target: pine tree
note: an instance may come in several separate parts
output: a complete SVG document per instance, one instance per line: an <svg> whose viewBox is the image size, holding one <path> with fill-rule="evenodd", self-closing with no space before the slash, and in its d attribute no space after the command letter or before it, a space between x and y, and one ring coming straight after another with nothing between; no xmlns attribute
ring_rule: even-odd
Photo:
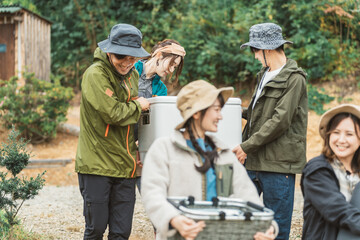
<svg viewBox="0 0 360 240"><path fill-rule="evenodd" d="M25 200L33 198L37 195L44 185L45 179L42 178L45 172L38 174L36 178L31 177L31 178L24 177L20 178L17 176L28 164L30 158L30 154L26 148L28 142L21 138L18 140L19 136L19 132L13 127L9 134L6 142L1 144L0 151L0 175L0 236L6 233L11 227L20 223L20 222L16 217ZM2 171L3 167L7 170Z"/></svg>

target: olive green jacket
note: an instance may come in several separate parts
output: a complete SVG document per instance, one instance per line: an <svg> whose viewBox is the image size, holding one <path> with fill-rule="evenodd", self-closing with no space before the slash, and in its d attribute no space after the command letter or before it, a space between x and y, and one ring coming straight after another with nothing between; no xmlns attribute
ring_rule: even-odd
<svg viewBox="0 0 360 240"><path fill-rule="evenodd" d="M255 91L248 109L244 109L243 117L248 120L243 132L243 141L240 145L247 155L247 159L245 165L248 170L276 172L281 173L301 173L306 161L306 143L307 123L308 107L306 78L306 74L297 64L294 60L287 59L287 63L277 76L266 84L253 109L252 107L256 92ZM257 79L258 83L256 89L266 69L264 68L257 74Z"/></svg>
<svg viewBox="0 0 360 240"><path fill-rule="evenodd" d="M80 133L76 157L76 162L75 169L77 173L99 175L113 177L130 178L135 177L136 161L136 147L133 134L134 130L133 128L140 118L141 108L140 103L132 99L138 95L138 82L139 76L136 70L133 71L125 76L119 74L116 70L110 63L105 53L98 48L94 51L94 63L84 72L82 83L82 96L80 110Z"/></svg>

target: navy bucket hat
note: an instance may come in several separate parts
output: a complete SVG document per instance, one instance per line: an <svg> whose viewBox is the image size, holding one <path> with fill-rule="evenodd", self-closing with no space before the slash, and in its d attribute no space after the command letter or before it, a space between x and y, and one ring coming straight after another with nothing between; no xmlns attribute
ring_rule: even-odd
<svg viewBox="0 0 360 240"><path fill-rule="evenodd" d="M272 23L260 23L262 24L257 24L252 26L249 31L249 42L242 44L240 48L242 49L248 46L259 49L264 50L273 50L279 47L284 44L293 44L291 43L293 42L284 40L282 35L282 31L281 27L276 24Z"/></svg>
<svg viewBox="0 0 360 240"><path fill-rule="evenodd" d="M142 35L139 29L131 25L127 24L118 24L113 26L109 35L107 39L102 41L98 43L99 48L106 53L112 53L122 55L137 57L147 57L151 55L142 47Z"/></svg>

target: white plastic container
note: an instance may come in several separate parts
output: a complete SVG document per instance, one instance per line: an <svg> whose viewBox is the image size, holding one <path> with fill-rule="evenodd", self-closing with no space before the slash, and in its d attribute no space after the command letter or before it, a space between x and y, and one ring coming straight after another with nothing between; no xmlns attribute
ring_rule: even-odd
<svg viewBox="0 0 360 240"><path fill-rule="evenodd" d="M170 136L174 130L174 129L182 120L180 113L176 106L177 96L160 96L148 99L150 103L150 108L148 113L142 113L139 123L139 151L141 160L145 159L146 153L155 139L165 136ZM217 134L208 132L209 134L213 134L227 144L231 149L242 142L242 129L241 98L229 98L222 110L223 119L219 122Z"/></svg>

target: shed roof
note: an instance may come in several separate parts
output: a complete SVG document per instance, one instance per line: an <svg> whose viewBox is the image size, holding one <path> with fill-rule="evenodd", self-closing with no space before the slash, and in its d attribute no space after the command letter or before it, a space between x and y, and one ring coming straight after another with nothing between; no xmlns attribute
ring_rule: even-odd
<svg viewBox="0 0 360 240"><path fill-rule="evenodd" d="M18 6L8 6L0 5L0 14L1 12L8 13L13 13L21 10L22 8Z"/></svg>
<svg viewBox="0 0 360 240"><path fill-rule="evenodd" d="M22 10L26 11L35 15L44 20L50 24L52 24L52 21L49 20L44 17L43 17L38 14L31 11L25 8L18 4L10 5L4 5L0 4L0 14L3 13L15 13Z"/></svg>

